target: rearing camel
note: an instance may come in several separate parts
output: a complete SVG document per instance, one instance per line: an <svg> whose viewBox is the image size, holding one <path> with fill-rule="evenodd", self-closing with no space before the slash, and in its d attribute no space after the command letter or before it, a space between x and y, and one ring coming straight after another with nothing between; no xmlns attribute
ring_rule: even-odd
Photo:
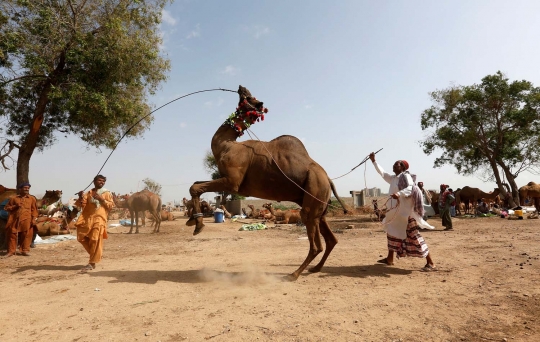
<svg viewBox="0 0 540 342"><path fill-rule="evenodd" d="M143 190L133 194L126 199L117 197L113 197L117 207L129 209L131 218L131 227L128 234L131 234L133 230L133 223L135 218L136 228L135 233L139 233L139 224L138 226L139 213L148 210L154 219L152 225L156 224L153 231L155 233L159 232L161 221L161 200L159 196L147 190Z"/></svg>
<svg viewBox="0 0 540 342"><path fill-rule="evenodd" d="M332 250L338 242L328 225L325 218L332 191L346 213L345 206L337 194L333 183L320 165L311 159L302 142L295 137L287 135L278 137L268 142L252 140L237 143L237 139L249 125L264 119L264 113L268 112L263 106L263 102L259 101L245 88L240 85L238 92L240 98L237 110L218 129L212 138L211 147L221 178L216 180L196 182L189 188L194 205L194 213L187 222L188 226L195 225L194 235L199 234L204 227L202 214L199 206L200 196L207 192L227 192L277 201L291 201L301 206L301 220L305 223L310 247L306 258L296 271L289 276L289 280L296 280L300 274L323 249L320 234L325 239L326 249L320 262L309 271L314 272L320 271ZM261 179L271 180L261 183Z"/></svg>

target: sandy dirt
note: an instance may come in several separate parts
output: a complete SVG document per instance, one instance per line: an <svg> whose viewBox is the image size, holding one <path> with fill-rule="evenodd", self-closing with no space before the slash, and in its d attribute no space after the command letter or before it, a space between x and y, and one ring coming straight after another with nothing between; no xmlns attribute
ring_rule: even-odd
<svg viewBox="0 0 540 342"><path fill-rule="evenodd" d="M369 216L330 217L330 226L340 240L320 274L304 272L296 282L283 282L282 277L294 271L306 257L309 246L304 230L291 224L260 231L239 231L240 223L213 223L213 219L207 217L205 230L199 236L192 236L193 227L186 227L184 219L163 223L160 234L151 234L151 228L142 228L141 233L128 235L125 227L110 229L103 260L94 271L84 274L77 273L87 262L87 254L77 241L37 246L30 257L18 256L0 260L0 341L264 341L540 341L540 220L513 221L497 218L454 219L454 232L441 232L440 218L429 220L438 230L423 232L438 268L437 272L421 272L425 259L401 258L391 267L376 263L386 252L386 239L381 226L370 221ZM344 229L352 223L354 229Z"/></svg>

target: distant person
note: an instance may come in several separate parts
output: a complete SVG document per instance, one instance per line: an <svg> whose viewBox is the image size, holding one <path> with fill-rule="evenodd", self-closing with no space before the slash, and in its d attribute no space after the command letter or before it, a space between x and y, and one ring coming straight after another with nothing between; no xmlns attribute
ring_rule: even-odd
<svg viewBox="0 0 540 342"><path fill-rule="evenodd" d="M422 271L432 271L436 269L427 245L424 239L419 232L419 227L433 229L435 228L423 220L424 212L421 190L415 185L413 177L408 171L409 165L405 160L399 160L394 163L393 168L394 175L390 175L383 170L375 160L375 154L371 153L369 156L378 173L382 176L385 181L390 184L389 191L392 198L390 201L390 209L386 212L386 216L382 223L385 227L387 234L387 238L388 254L386 258L376 261L389 265L394 265L394 252L399 257L409 256L426 258L427 262Z"/></svg>
<svg viewBox="0 0 540 342"><path fill-rule="evenodd" d="M442 219L442 224L445 228L444 230L452 232L453 228L450 210L453 201L455 201L455 197L451 188L447 185L442 184L440 188L441 188L441 192L439 202L439 209L440 215Z"/></svg>
<svg viewBox="0 0 540 342"><path fill-rule="evenodd" d="M75 225L77 229L77 239L83 246L89 255L89 262L80 272L86 272L95 269L97 263L101 261L103 249L103 240L108 238L106 231L109 211L115 206L111 192L104 187L107 178L101 175L97 175L94 179L94 188L89 191L85 194L81 190L78 194L79 197L76 204L82 211Z"/></svg>
<svg viewBox="0 0 540 342"><path fill-rule="evenodd" d="M476 212L477 216L479 214L487 214L490 212L489 208L485 202L482 199L478 199L477 201Z"/></svg>
<svg viewBox="0 0 540 342"><path fill-rule="evenodd" d="M433 216L436 214L431 204L432 202L432 198L430 192L425 189L424 186L423 182L418 182L418 186L421 191L424 210L425 211L424 215L424 219L425 221L428 217Z"/></svg>
<svg viewBox="0 0 540 342"><path fill-rule="evenodd" d="M29 252L36 220L38 216L37 206L37 202L35 197L29 194L31 185L26 182L18 185L18 194L10 199L3 209L10 213L6 225L6 237L8 249L5 259L15 255L18 244L22 256L30 256Z"/></svg>

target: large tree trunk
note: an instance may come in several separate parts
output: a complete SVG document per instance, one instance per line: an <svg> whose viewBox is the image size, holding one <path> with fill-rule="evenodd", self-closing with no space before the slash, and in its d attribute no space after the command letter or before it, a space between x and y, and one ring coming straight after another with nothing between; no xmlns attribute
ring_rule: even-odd
<svg viewBox="0 0 540 342"><path fill-rule="evenodd" d="M49 99L48 95L49 95L53 85L56 85L58 77L64 72L65 62L65 49L59 56L59 60L58 64L48 79L44 83L35 109L30 128L30 130L19 149L17 164L17 187L24 182L29 182L29 168L30 160L37 145L41 128L44 120L44 115Z"/></svg>
<svg viewBox="0 0 540 342"><path fill-rule="evenodd" d="M43 123L46 106L49 100L48 96L51 89L51 83L47 82L42 90L34 112L34 114L29 132L21 145L19 149L17 164L17 187L22 183L29 182L29 168L30 160L37 145L40 131Z"/></svg>
<svg viewBox="0 0 540 342"><path fill-rule="evenodd" d="M489 161L497 184L500 191L500 195L503 199L508 197L509 195L507 190L504 185L508 186L508 184L503 183L503 182L500 175L497 163L492 159L489 160ZM510 207L514 207L516 206L514 202L513 201L512 196L508 198L509 205Z"/></svg>
<svg viewBox="0 0 540 342"><path fill-rule="evenodd" d="M512 195L509 199L509 205L512 207L519 205L520 202L519 195L518 187L515 181L515 178L508 167L502 162L498 162L499 166L500 165L504 172L512 191Z"/></svg>

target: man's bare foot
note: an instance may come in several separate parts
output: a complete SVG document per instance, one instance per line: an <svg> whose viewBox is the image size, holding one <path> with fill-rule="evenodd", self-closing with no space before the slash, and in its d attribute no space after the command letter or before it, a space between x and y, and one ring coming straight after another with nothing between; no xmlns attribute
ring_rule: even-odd
<svg viewBox="0 0 540 342"><path fill-rule="evenodd" d="M7 254L2 258L7 258L12 257L16 254L13 253L9 253Z"/></svg>
<svg viewBox="0 0 540 342"><path fill-rule="evenodd" d="M31 255L27 252L22 252L21 255L24 256L29 256Z"/></svg>

